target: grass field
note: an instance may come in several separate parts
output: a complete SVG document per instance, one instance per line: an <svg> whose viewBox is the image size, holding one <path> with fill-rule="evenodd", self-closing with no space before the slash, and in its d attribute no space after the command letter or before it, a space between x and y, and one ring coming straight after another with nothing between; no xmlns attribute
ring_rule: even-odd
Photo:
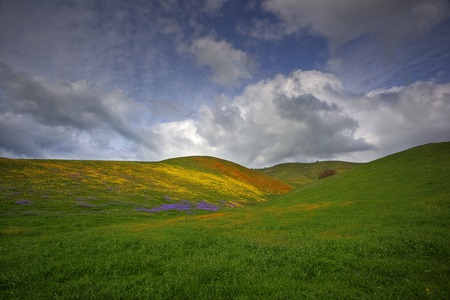
<svg viewBox="0 0 450 300"><path fill-rule="evenodd" d="M232 189L205 189L182 176L186 182L170 181L187 190L192 198L183 197L185 192L164 198L168 190L134 189L132 183L115 183L122 189L110 189L113 176L109 168L122 164L136 164L128 175L137 185L149 170L139 171L147 163L78 162L60 162L66 169L55 167L54 175L25 176L27 168L34 170L43 161L19 161L27 166L17 167L14 160L2 160L1 182L0 227L0 298L7 299L325 299L448 299L450 295L450 188L450 142L420 146L367 164L361 164L337 175L308 183L290 192L286 185L231 163L209 158L185 158L160 163L178 169L201 173L198 178L230 176L260 192L250 193L242 189L241 207L226 205L219 201L240 201L240 195ZM136 210L140 207L176 202L183 198L194 202L201 198L218 207L215 211L192 208L186 211L170 210L154 213ZM96 183L89 180L88 172L78 172L79 184L72 187L71 174L75 172L69 164L87 164L94 173L110 174ZM114 197L103 200L109 193L114 193ZM270 182L265 191L263 182ZM126 190L128 196L118 193Z"/></svg>

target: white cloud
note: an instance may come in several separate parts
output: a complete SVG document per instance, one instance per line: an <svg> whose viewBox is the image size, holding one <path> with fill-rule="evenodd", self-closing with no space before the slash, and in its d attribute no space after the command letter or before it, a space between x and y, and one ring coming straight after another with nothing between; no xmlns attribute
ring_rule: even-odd
<svg viewBox="0 0 450 300"><path fill-rule="evenodd" d="M450 140L450 100L450 83L438 84L431 82L417 82L408 86L397 87L372 91L361 102L361 106L354 109L354 113L360 121L359 133L367 138L367 140L376 144L378 149L374 157L399 151L417 145L432 142L446 141Z"/></svg>
<svg viewBox="0 0 450 300"><path fill-rule="evenodd" d="M341 89L340 81L332 75L313 71L304 72L298 71L287 77L280 75L269 81L263 81L247 86L242 94L232 99L223 96L218 98L214 106L204 105L201 109L198 121L189 125L195 125L196 138L201 140L201 147L218 155L249 166L258 166L274 164L283 161L301 161L334 157L339 154L370 149L370 145L354 134L358 126L358 121L348 115L338 101L330 101L329 98ZM178 136L178 126L172 124L177 130L166 132L166 136ZM194 132L193 128L189 129Z"/></svg>
<svg viewBox="0 0 450 300"><path fill-rule="evenodd" d="M200 116L197 121L172 122L165 127L164 135L176 141L186 137L190 142L183 141L180 145L189 145L189 150L227 158L245 165L258 167L270 165L285 161L310 161L328 159L367 161L398 151L424 143L450 140L450 84L437 84L430 82L418 82L412 85L384 90L377 90L367 94L355 94L344 89L339 79L330 74L313 71L297 71L287 76L279 75L272 79L247 86L241 95L231 99L224 96L218 98L215 105L204 105L200 111ZM166 143L172 145L177 143Z"/></svg>
<svg viewBox="0 0 450 300"><path fill-rule="evenodd" d="M256 65L254 61L246 52L233 48L230 44L223 40L217 41L210 37L203 37L193 41L190 50L196 57L198 63L202 66L206 66L210 68L212 72L211 80L216 83L229 88L239 86L241 80L250 79L252 78L252 71Z"/></svg>
<svg viewBox="0 0 450 300"><path fill-rule="evenodd" d="M160 152L162 155L159 159L193 155L215 155L215 149L209 145L208 141L198 134L199 125L193 119L187 119L187 120L168 122L159 124L153 127L152 130L158 137ZM145 157L145 152L143 154Z"/></svg>

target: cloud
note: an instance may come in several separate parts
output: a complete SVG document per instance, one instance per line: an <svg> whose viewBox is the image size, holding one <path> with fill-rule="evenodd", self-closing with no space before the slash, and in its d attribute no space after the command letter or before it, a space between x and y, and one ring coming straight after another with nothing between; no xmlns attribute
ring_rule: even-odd
<svg viewBox="0 0 450 300"><path fill-rule="evenodd" d="M198 129L202 126L192 119L185 119L187 120L166 122L156 125L151 130L158 135L159 145L161 148L161 153L163 153L163 158L167 158L184 156L195 155L215 155L217 154L215 150L204 137L198 134ZM145 152L143 154L145 157Z"/></svg>
<svg viewBox="0 0 450 300"><path fill-rule="evenodd" d="M306 29L313 33L326 37L334 48L365 34L375 34L385 41L390 42L406 34L415 34L419 31L428 29L449 16L450 6L446 0L418 0L404 1L400 0L388 1L370 0L366 1L350 0L337 1L315 0L294 1L290 0L265 0L262 5L265 10L278 16L284 28L284 34L286 35ZM256 35L264 36L261 32L261 27L255 27ZM271 29L267 25L265 29Z"/></svg>
<svg viewBox="0 0 450 300"><path fill-rule="evenodd" d="M313 71L297 71L288 76L278 75L273 80L263 81L247 86L242 94L232 99L223 96L218 98L215 105L204 105L200 111L200 116L196 124L196 134L201 139L205 149L209 149L217 155L228 158L249 166L258 166L269 165L284 161L301 161L335 157L335 155L370 149L373 146L354 134L358 127L358 121L348 115L341 105L328 99L334 89L340 89L340 81L332 75Z"/></svg>
<svg viewBox="0 0 450 300"><path fill-rule="evenodd" d="M82 152L93 154L93 149L99 150L106 158L112 154L117 155L116 146L121 145L137 144L147 147L150 152L158 152L150 133L145 131L145 125L140 122L140 115L146 111L145 107L130 99L120 90L105 92L95 85L85 80L74 82L48 82L42 78L38 79L27 74L16 72L6 65L0 63L0 92L1 108L0 119L6 129L1 137L0 147L9 152L16 152L20 155L35 157L44 157L49 153L58 153L63 156L83 156ZM82 145L86 147L79 155L76 154ZM95 158L103 156L94 154Z"/></svg>
<svg viewBox="0 0 450 300"><path fill-rule="evenodd" d="M369 140L377 145L379 149L377 155L384 155L402 150L417 145L431 142L450 141L450 101L450 83L442 84L437 84L433 82L416 82L408 86L395 87L388 89L382 89L369 92L360 104L355 113L360 120L364 120L361 124L359 132Z"/></svg>
<svg viewBox="0 0 450 300"><path fill-rule="evenodd" d="M216 12L221 9L221 7L229 0L205 0L204 7L207 12Z"/></svg>
<svg viewBox="0 0 450 300"><path fill-rule="evenodd" d="M450 122L447 117L450 113L450 84L438 84L431 82L417 82L409 86L378 90L365 94L355 94L344 89L339 79L333 75L316 71L297 71L287 76L279 75L270 80L264 80L246 87L241 95L231 98L220 96L213 105L204 105L200 110L199 118L195 121L172 122L165 128L164 135L185 145L189 145L191 151L224 157L248 166L261 167L288 161L311 161L327 159L337 159L355 161L369 161L394 152L425 143L450 140ZM181 142L181 138L187 138L190 142ZM172 148L176 143L170 143Z"/></svg>
<svg viewBox="0 0 450 300"><path fill-rule="evenodd" d="M175 94L173 85L182 96L191 97L199 91L208 89L206 76L200 76L197 66L186 57L186 53L178 53L176 47L182 42L190 44L193 36L199 36L201 29L190 27L191 21L202 16L203 1L122 1L118 0L102 1L61 1L43 0L38 2L30 0L15 1L7 0L0 2L0 61L18 70L37 75L41 75L51 80L63 79L74 82L84 79L112 89L124 89L140 101L152 101L171 98Z"/></svg>
<svg viewBox="0 0 450 300"><path fill-rule="evenodd" d="M231 88L240 85L241 80L252 79L252 71L255 67L255 62L248 54L243 51L234 48L227 42L223 40L218 41L210 37L203 37L193 41L190 50L195 56L198 63L202 66L206 66L210 68L212 72L211 80L216 83L225 87Z"/></svg>
<svg viewBox="0 0 450 300"><path fill-rule="evenodd" d="M231 98L223 95L217 98L213 104L204 104L193 117L177 121L149 123L147 119L150 112L143 106L119 90L107 91L85 80L75 82L61 81L51 81L15 71L6 65L0 65L0 155L11 157L39 157L89 159L124 159L155 160L184 155L211 155L226 158L248 166L259 167L289 161L310 161L328 159L367 161L423 143L450 140L450 83L419 82L406 86L374 90L365 94L356 94L345 90L339 78L331 74L315 71L296 71L286 76L281 75L246 86L241 94Z"/></svg>

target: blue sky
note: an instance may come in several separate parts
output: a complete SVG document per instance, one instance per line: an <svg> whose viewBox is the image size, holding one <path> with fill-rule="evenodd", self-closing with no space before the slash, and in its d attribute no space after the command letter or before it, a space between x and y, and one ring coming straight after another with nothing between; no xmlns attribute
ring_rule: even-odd
<svg viewBox="0 0 450 300"><path fill-rule="evenodd" d="M225 158L254 168L290 161L311 161L331 159L367 161L420 144L450 140L450 2L442 0L341 0L195 0L191 1L167 0L94 1L90 0L0 0L0 156L30 158L157 160L184 155L210 155Z"/></svg>

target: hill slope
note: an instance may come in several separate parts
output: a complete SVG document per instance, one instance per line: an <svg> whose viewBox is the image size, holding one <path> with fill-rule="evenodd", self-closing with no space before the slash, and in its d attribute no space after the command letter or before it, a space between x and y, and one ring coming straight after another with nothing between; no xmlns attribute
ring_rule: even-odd
<svg viewBox="0 0 450 300"><path fill-rule="evenodd" d="M450 271L450 239L448 232L450 225L450 142L420 146L355 167L347 172L310 183L278 198L245 211L237 211L228 217L232 220L230 228L239 231L236 235L244 240L274 252L286 260L276 259L271 263L283 265L278 271L284 274L285 281L300 285L298 292L287 292L288 298L387 299L446 299L450 293L448 282ZM269 268L267 264L260 267L265 271ZM289 286L280 284L280 289ZM273 266L273 277L277 272Z"/></svg>
<svg viewBox="0 0 450 300"><path fill-rule="evenodd" d="M294 187L298 187L317 180L320 173L325 170L335 170L339 174L345 172L360 164L356 163L337 161L323 161L325 162L305 163L285 163L276 165L272 167L261 169L256 169L256 171L280 180Z"/></svg>
<svg viewBox="0 0 450 300"><path fill-rule="evenodd" d="M148 207L164 203L172 203L182 199L196 202L203 200L216 204L229 202L233 206L248 203L261 202L274 195L288 192L291 188L282 182L230 162L212 157L186 157L157 162L123 162L101 161L33 160L11 159L0 159L0 195L3 203L11 203L22 200L32 200L48 206L64 202L74 205L89 206L123 203L139 204Z"/></svg>
<svg viewBox="0 0 450 300"><path fill-rule="evenodd" d="M445 197L450 195L450 187L448 180L450 173L450 142L444 142L419 146L355 167L347 172L318 181L283 196L278 200L283 201L294 199L310 202L314 202L320 199L326 198L330 201L349 200L357 200L368 202L373 200L380 201L409 201L427 196Z"/></svg>
<svg viewBox="0 0 450 300"><path fill-rule="evenodd" d="M23 195L7 194L18 192L27 170L38 172L35 162L20 169L15 166L8 176L21 175L8 181L14 190L2 185L0 229L0 298L27 299L72 298L89 299L134 298L177 299L447 299L450 294L449 278L450 245L449 241L450 215L450 142L421 146L356 167L347 172L313 182L272 200L240 209L230 209L208 214L177 213L171 214L147 214L122 209L120 214L111 211L88 209L86 213L74 209L75 214L55 214L49 217L46 211L52 207L59 211L62 207L54 195L42 212L37 202L24 207L10 203ZM160 168L164 167L207 177L224 173L253 174L230 163L208 158L183 158L155 164ZM78 195L82 190L62 183L72 183L64 174L60 189L58 178L45 172L64 173L60 164L53 170L44 165L40 175L24 178L35 188L40 187L35 183L47 178L49 185L41 188L55 193L66 186ZM81 186L88 188L87 195L93 192L88 183L84 184L88 174L87 166L80 162ZM109 187L112 182L114 172L105 177ZM145 173L166 174L151 170L151 163ZM188 178L169 177L184 183ZM131 189L132 199L138 198L136 190ZM40 195L39 190L29 194ZM191 188L200 186L193 182Z"/></svg>

